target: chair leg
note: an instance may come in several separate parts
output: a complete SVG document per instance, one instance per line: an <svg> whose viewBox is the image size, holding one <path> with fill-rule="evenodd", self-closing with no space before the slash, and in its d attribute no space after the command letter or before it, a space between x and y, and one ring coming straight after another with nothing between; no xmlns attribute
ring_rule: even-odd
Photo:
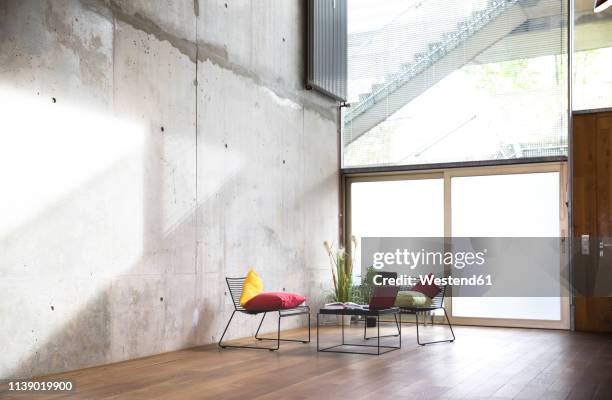
<svg viewBox="0 0 612 400"><path fill-rule="evenodd" d="M264 312L264 313L258 327L256 332L255 334L255 338L258 340L264 340L263 338L259 338L258 335L259 332L265 318L267 314L267 312Z"/></svg>
<svg viewBox="0 0 612 400"><path fill-rule="evenodd" d="M448 342L452 343L453 341L454 343L455 337L454 332L446 311L444 307L441 307L444 313L447 324L450 329L452 335L452 339L441 340L437 341L423 342L420 341L419 333L418 320L418 313L419 312L415 313L416 317L417 337L417 343L422 346L429 344Z"/></svg>
<svg viewBox="0 0 612 400"><path fill-rule="evenodd" d="M319 317L320 314L317 312L316 316L317 320L316 328L316 336L317 352L319 352L319 328L320 324Z"/></svg>
<svg viewBox="0 0 612 400"><path fill-rule="evenodd" d="M220 339L218 344L220 348L224 348L227 346L222 345L222 342L223 338L227 331L231 322L236 311L234 310L228 321Z"/></svg>
<svg viewBox="0 0 612 400"><path fill-rule="evenodd" d="M281 320L281 314L279 310L278 314L278 318L277 335L277 344L276 349L270 349L270 351L278 350L280 347L280 338Z"/></svg>
<svg viewBox="0 0 612 400"><path fill-rule="evenodd" d="M307 315L308 323L308 341L303 343L310 343L311 339L311 317L310 310Z"/></svg>
<svg viewBox="0 0 612 400"><path fill-rule="evenodd" d="M401 329L399 323L398 324L397 314L394 314L394 315L396 326L398 330L398 334L401 335Z"/></svg>
<svg viewBox="0 0 612 400"><path fill-rule="evenodd" d="M454 332L451 324L446 311L445 308L442 308L445 315L446 320L451 332L452 336L452 337L454 339L450 340L450 342L454 342L455 338Z"/></svg>
<svg viewBox="0 0 612 400"><path fill-rule="evenodd" d="M402 341L401 324L401 313L397 313L399 314L399 324L396 326L398 326L399 340L399 347L401 348ZM396 320L397 323L397 314L395 314Z"/></svg>
<svg viewBox="0 0 612 400"><path fill-rule="evenodd" d="M420 342L419 329L419 323L418 316L419 312L416 312L415 315L416 321L417 339L417 343L420 345L425 345Z"/></svg>

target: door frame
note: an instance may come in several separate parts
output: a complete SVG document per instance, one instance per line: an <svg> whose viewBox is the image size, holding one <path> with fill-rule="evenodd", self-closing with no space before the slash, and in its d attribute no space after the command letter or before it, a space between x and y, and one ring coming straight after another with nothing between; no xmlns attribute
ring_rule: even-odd
<svg viewBox="0 0 612 400"><path fill-rule="evenodd" d="M451 237L452 230L451 187L451 178L456 177L518 174L554 172L559 173L559 202L560 228L559 234L562 239L563 249L562 257L567 257L562 262L569 261L569 254L567 250L567 243L569 235L568 184L568 166L566 161L558 161L554 162L517 164L509 165L465 167L410 171L372 172L343 174L344 196L343 229L345 238L351 238L351 184L358 182L367 182L424 179L444 179L444 237ZM558 329L570 329L570 294L567 287L562 287L560 295L561 319L556 321L521 319L489 318L457 317L452 316L452 297L446 298L445 307L453 324L464 325Z"/></svg>

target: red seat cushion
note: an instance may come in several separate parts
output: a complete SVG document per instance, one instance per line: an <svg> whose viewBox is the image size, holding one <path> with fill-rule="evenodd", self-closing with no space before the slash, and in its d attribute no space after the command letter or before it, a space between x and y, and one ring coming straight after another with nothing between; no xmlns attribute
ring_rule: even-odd
<svg viewBox="0 0 612 400"><path fill-rule="evenodd" d="M433 284L433 279L431 284L424 283L420 280L410 289L413 291L419 292L431 298L434 298L441 290L441 288L434 283ZM430 273L427 275L430 276L434 274Z"/></svg>
<svg viewBox="0 0 612 400"><path fill-rule="evenodd" d="M293 308L301 304L305 301L304 297L296 294L284 292L265 292L258 294L249 300L243 307L248 311L274 311L282 309L288 309Z"/></svg>

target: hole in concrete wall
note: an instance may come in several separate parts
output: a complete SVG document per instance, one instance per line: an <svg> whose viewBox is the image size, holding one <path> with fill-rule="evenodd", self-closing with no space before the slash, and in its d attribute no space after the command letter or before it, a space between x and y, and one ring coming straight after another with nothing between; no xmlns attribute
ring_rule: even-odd
<svg viewBox="0 0 612 400"><path fill-rule="evenodd" d="M164 132L165 130L165 129L162 125L160 128L161 132Z"/></svg>
<svg viewBox="0 0 612 400"><path fill-rule="evenodd" d="M52 97L52 102L54 103L58 102L57 101L55 97Z"/></svg>
<svg viewBox="0 0 612 400"><path fill-rule="evenodd" d="M226 148L228 148L228 144L227 143L223 146Z"/></svg>
<svg viewBox="0 0 612 400"><path fill-rule="evenodd" d="M163 302L164 300L164 298L162 297L160 297L160 302Z"/></svg>
<svg viewBox="0 0 612 400"><path fill-rule="evenodd" d="M225 8L228 8L228 4L226 3L224 4Z"/></svg>
<svg viewBox="0 0 612 400"><path fill-rule="evenodd" d="M285 42L286 42L286 40L283 36L282 41Z"/></svg>
<svg viewBox="0 0 612 400"><path fill-rule="evenodd" d="M284 160L282 160L282 163L285 164L287 162Z"/></svg>
<svg viewBox="0 0 612 400"><path fill-rule="evenodd" d="M54 311L54 306L50 306L51 311Z"/></svg>

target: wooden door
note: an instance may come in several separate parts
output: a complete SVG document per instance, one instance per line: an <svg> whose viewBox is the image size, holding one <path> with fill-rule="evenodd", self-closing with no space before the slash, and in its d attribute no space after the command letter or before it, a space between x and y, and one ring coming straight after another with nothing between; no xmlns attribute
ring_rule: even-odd
<svg viewBox="0 0 612 400"><path fill-rule="evenodd" d="M575 115L573 128L573 218L575 243L574 272L574 284L576 289L575 304L575 330L598 332L612 332L612 257L612 112L601 112ZM589 235L588 255L581 247L582 235Z"/></svg>

